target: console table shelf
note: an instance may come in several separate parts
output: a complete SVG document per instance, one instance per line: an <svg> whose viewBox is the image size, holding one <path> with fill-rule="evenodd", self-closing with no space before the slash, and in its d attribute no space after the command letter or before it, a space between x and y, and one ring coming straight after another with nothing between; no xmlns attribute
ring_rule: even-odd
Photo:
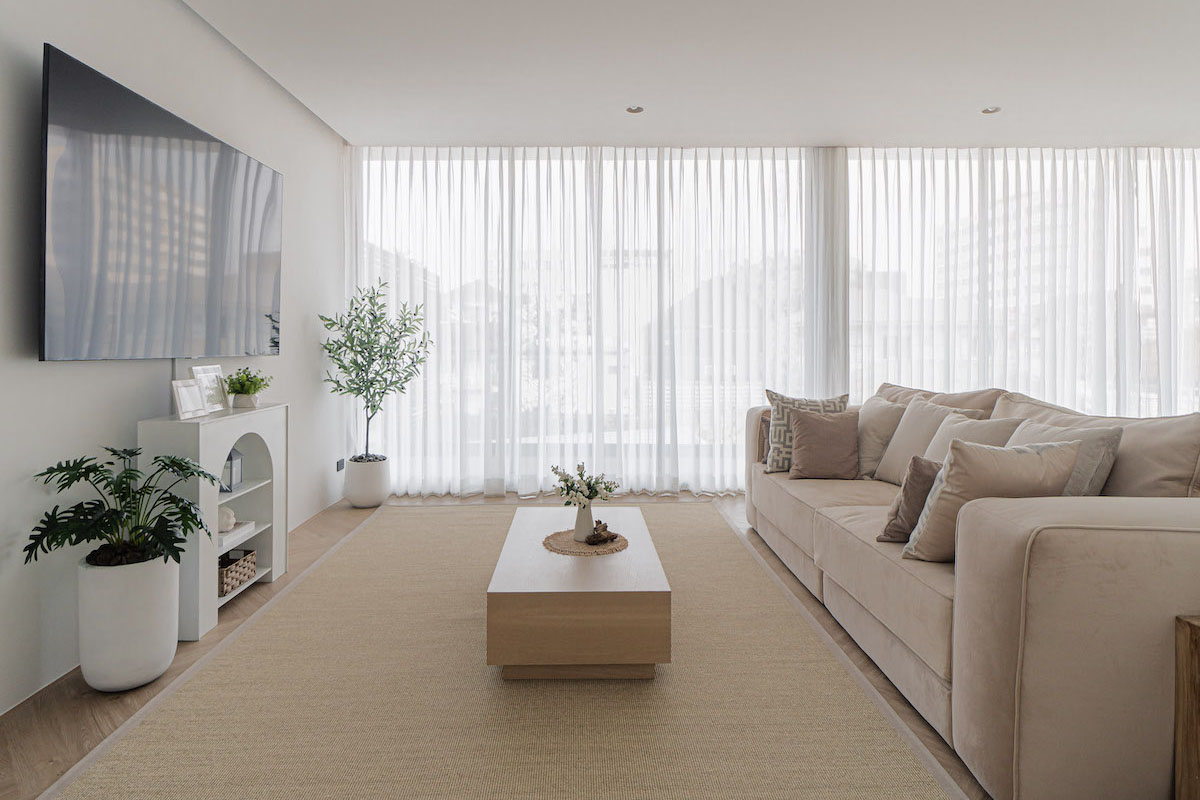
<svg viewBox="0 0 1200 800"><path fill-rule="evenodd" d="M250 492L272 484L272 480L268 478L256 480L247 480L237 489L231 492L219 492L219 504L223 505Z"/></svg>
<svg viewBox="0 0 1200 800"><path fill-rule="evenodd" d="M227 409L201 417L182 420L170 416L138 423L138 441L144 463L158 454L190 457L211 474L219 475L230 452L235 446L243 455L243 483L235 491L220 493L218 486L195 480L180 484L175 490L196 502L213 535L196 535L185 545L180 568L179 639L197 640L216 625L218 609L256 582L276 580L287 571L286 511L288 410L285 404L264 404L256 408ZM218 597L218 560L220 555L238 546L256 551L256 577L224 597ZM238 519L254 522L219 535L218 517L222 507L232 509Z"/></svg>

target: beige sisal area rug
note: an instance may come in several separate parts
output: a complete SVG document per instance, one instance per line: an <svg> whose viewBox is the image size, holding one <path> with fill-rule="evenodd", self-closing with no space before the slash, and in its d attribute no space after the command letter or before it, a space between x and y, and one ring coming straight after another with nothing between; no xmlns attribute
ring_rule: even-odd
<svg viewBox="0 0 1200 800"><path fill-rule="evenodd" d="M513 506L386 507L257 618L105 752L63 792L69 798L325 798L342 797L473 798L908 798L945 796L937 783L709 503L646 505L642 508L673 590L673 664L660 666L654 682L502 682L498 668L484 666L485 590L513 513Z"/></svg>

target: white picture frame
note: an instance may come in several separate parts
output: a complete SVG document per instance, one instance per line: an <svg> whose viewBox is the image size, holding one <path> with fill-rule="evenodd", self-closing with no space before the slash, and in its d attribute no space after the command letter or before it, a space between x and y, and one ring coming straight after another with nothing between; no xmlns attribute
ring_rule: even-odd
<svg viewBox="0 0 1200 800"><path fill-rule="evenodd" d="M208 415L205 405L203 393L200 382L195 379L186 380L172 380L172 390L176 407L176 412L179 419L186 419Z"/></svg>
<svg viewBox="0 0 1200 800"><path fill-rule="evenodd" d="M192 376L200 385L204 401L204 406L206 413L224 410L228 405L228 399L225 381L221 367L217 365L191 367Z"/></svg>

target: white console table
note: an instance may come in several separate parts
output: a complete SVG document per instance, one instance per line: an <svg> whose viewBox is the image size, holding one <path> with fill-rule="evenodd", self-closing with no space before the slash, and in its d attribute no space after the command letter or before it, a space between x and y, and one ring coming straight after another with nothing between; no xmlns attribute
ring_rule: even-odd
<svg viewBox="0 0 1200 800"><path fill-rule="evenodd" d="M229 409L196 418L180 420L172 416L138 422L138 441L143 465L156 455L188 456L218 478L231 449L235 446L243 455L243 482L236 491L224 493L216 486L197 480L178 485L176 492L197 502L212 533L211 537L199 533L184 546L180 573L179 640L196 640L215 627L219 608L253 583L274 581L287 571L287 479L288 405L263 403L260 407ZM256 550L257 577L234 592L218 599L218 557L236 547ZM218 531L218 510L226 505L233 509L238 520L254 522L222 535Z"/></svg>

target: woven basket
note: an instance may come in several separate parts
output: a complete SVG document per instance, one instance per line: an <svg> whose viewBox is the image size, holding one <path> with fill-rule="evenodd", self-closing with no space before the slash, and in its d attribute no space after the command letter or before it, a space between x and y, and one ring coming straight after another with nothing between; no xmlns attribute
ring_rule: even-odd
<svg viewBox="0 0 1200 800"><path fill-rule="evenodd" d="M254 578L256 573L256 552L252 550L238 550L234 549L220 556L218 563L218 597L223 597Z"/></svg>

